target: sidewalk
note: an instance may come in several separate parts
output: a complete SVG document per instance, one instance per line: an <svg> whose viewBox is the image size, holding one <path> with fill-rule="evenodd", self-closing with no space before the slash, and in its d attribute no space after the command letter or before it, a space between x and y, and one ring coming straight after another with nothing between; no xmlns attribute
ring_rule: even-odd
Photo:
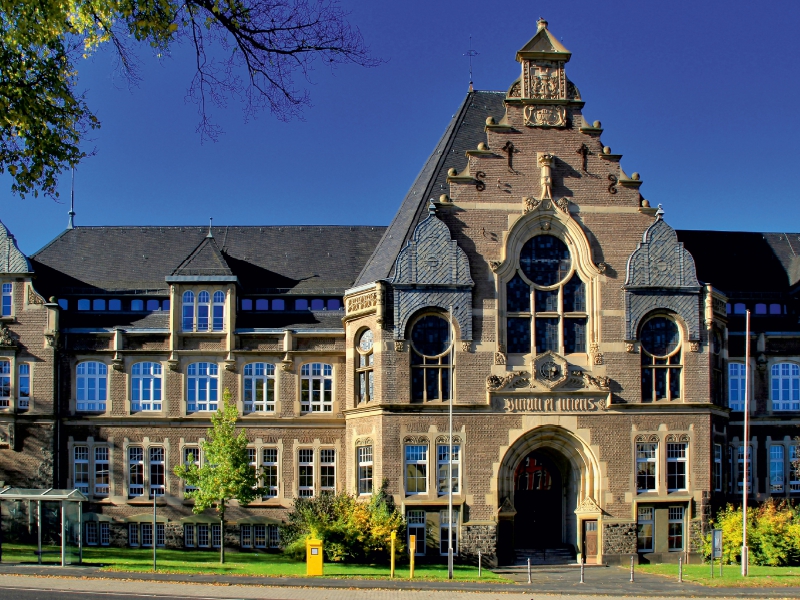
<svg viewBox="0 0 800 600"><path fill-rule="evenodd" d="M528 600L534 595L568 595L576 598L596 595L653 598L697 597L714 598L800 598L800 588L710 588L694 584L682 583L659 576L637 573L633 584L629 582L629 571L616 567L585 569L585 584L579 583L579 569L538 569L533 572L533 584L528 584L525 572L510 576L516 581L509 584L410 581L406 579L384 580L358 580L307 578L287 578L116 572L105 572L95 567L71 567L12 565L0 565L0 587L34 587L38 589L77 590L144 594L250 598L312 599L361 598L368 600L432 597L440 600L475 597L476 592L491 598L501 594L504 599L524 598ZM302 590L301 594L288 593L293 590Z"/></svg>

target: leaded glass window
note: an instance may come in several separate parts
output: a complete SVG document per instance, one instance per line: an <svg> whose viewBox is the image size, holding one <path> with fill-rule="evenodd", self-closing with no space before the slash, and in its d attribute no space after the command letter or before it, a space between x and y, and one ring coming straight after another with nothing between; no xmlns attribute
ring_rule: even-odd
<svg viewBox="0 0 800 600"><path fill-rule="evenodd" d="M357 346L357 355L358 365L356 369L357 383L358 404L367 403L374 399L374 339L373 332L368 329L360 335Z"/></svg>
<svg viewBox="0 0 800 600"><path fill-rule="evenodd" d="M672 319L660 316L648 320L642 327L640 332L642 376L642 399L647 402L663 400L678 400L681 396L681 338L678 326Z"/></svg>
<svg viewBox="0 0 800 600"><path fill-rule="evenodd" d="M447 320L437 315L427 315L416 321L412 327L411 335L412 399L416 401L427 401L448 400L450 396L450 363L451 359L450 326Z"/></svg>

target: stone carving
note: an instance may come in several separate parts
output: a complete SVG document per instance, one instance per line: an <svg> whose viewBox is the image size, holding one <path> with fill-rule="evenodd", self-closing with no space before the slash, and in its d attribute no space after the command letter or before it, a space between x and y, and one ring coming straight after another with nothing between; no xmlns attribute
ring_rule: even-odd
<svg viewBox="0 0 800 600"><path fill-rule="evenodd" d="M226 360L224 363L224 367L226 371L233 373L237 372L237 366L235 361L233 360Z"/></svg>
<svg viewBox="0 0 800 600"><path fill-rule="evenodd" d="M594 388L599 390L608 391L610 387L610 378L606 376L594 376L585 371L577 370L572 370L566 383L566 384L578 387L582 386L588 388Z"/></svg>
<svg viewBox="0 0 800 600"><path fill-rule="evenodd" d="M441 435L436 438L435 443L438 444L449 444L449 436L445 435ZM461 440L459 436L455 435L453 437L453 444L461 444Z"/></svg>
<svg viewBox="0 0 800 600"><path fill-rule="evenodd" d="M524 122L526 126L535 127L566 127L566 109L562 106L542 106L530 105L524 107Z"/></svg>
<svg viewBox="0 0 800 600"><path fill-rule="evenodd" d="M580 101L582 99L580 93L578 89L573 82L567 79L567 98L571 100L576 100Z"/></svg>
<svg viewBox="0 0 800 600"><path fill-rule="evenodd" d="M533 358L532 370L536 380L540 382L548 388L552 389L562 384L566 381L568 373L566 360L552 351L548 351Z"/></svg>
<svg viewBox="0 0 800 600"><path fill-rule="evenodd" d="M565 214L569 216L569 206L570 202L568 198L563 197L554 201L555 206Z"/></svg>
<svg viewBox="0 0 800 600"><path fill-rule="evenodd" d="M516 515L516 511L509 497L505 497L502 502L498 510L498 514L506 516L512 516Z"/></svg>
<svg viewBox="0 0 800 600"><path fill-rule="evenodd" d="M599 345L596 343L592 343L590 346L590 353L592 360L592 364L596 365L600 365L604 364L604 358L603 354L599 349Z"/></svg>
<svg viewBox="0 0 800 600"><path fill-rule="evenodd" d="M637 345L635 342L627 341L625 343L625 348L627 353L633 353L633 354L637 353Z"/></svg>
<svg viewBox="0 0 800 600"><path fill-rule="evenodd" d="M16 345L15 341L6 325L0 325L0 347L15 347Z"/></svg>
<svg viewBox="0 0 800 600"><path fill-rule="evenodd" d="M551 228L551 223L548 221L543 221L541 224L541 229L544 231L549 231Z"/></svg>
<svg viewBox="0 0 800 600"><path fill-rule="evenodd" d="M513 389L526 387L530 386L529 374L525 371L516 371L506 374L505 376L491 375L486 379L486 386L488 391L497 391L508 388Z"/></svg>
<svg viewBox="0 0 800 600"><path fill-rule="evenodd" d="M179 368L179 362L176 358L171 358L167 361L169 370L173 372L178 372Z"/></svg>
<svg viewBox="0 0 800 600"><path fill-rule="evenodd" d="M497 365L506 365L506 357L505 353L501 351L496 351L494 357L494 364Z"/></svg>
<svg viewBox="0 0 800 600"><path fill-rule="evenodd" d="M373 439L369 437L365 437L367 438L360 438L356 439L355 444L357 446L373 446L374 444Z"/></svg>
<svg viewBox="0 0 800 600"><path fill-rule="evenodd" d="M542 201L535 198L529 197L523 197L523 214L527 214L538 208Z"/></svg>
<svg viewBox="0 0 800 600"><path fill-rule="evenodd" d="M527 97L532 99L547 100L565 99L566 94L565 78L563 68L563 63L558 62L542 61L535 63L529 61L525 61L525 65L528 78L528 92Z"/></svg>
<svg viewBox="0 0 800 600"><path fill-rule="evenodd" d="M112 370L123 373L125 369L123 359L119 354L112 359Z"/></svg>
<svg viewBox="0 0 800 600"><path fill-rule="evenodd" d="M691 341L690 342L690 351L696 353L696 352L700 352L700 342L695 340Z"/></svg>
<svg viewBox="0 0 800 600"><path fill-rule="evenodd" d="M394 340L394 347L396 352L404 352L405 346L405 341L403 340Z"/></svg>
<svg viewBox="0 0 800 600"><path fill-rule="evenodd" d="M347 314L358 312L376 307L378 298L376 290L356 296L347 300Z"/></svg>
<svg viewBox="0 0 800 600"><path fill-rule="evenodd" d="M600 513L602 512L598 504L588 495L577 507L574 512L575 514L596 513Z"/></svg>
<svg viewBox="0 0 800 600"><path fill-rule="evenodd" d="M472 342L471 340L461 340L461 348L462 352L470 352L471 348Z"/></svg>
<svg viewBox="0 0 800 600"><path fill-rule="evenodd" d="M508 92L508 97L515 98L521 98L521 82L517 79L511 86Z"/></svg>
<svg viewBox="0 0 800 600"><path fill-rule="evenodd" d="M657 434L640 434L635 437L635 442L648 443L656 443L660 440Z"/></svg>
<svg viewBox="0 0 800 600"><path fill-rule="evenodd" d="M688 434L667 434L665 441L669 443L670 442L685 442L689 443L690 439Z"/></svg>
<svg viewBox="0 0 800 600"><path fill-rule="evenodd" d="M403 441L404 443L413 444L422 444L426 445L429 443L429 439L425 436L406 436Z"/></svg>
<svg viewBox="0 0 800 600"><path fill-rule="evenodd" d="M609 266L606 262L601 262L597 264L597 267L601 274L605 273Z"/></svg>
<svg viewBox="0 0 800 600"><path fill-rule="evenodd" d="M492 399L492 406L495 411L509 413L592 413L606 410L607 406L606 399L597 397L557 397L541 396L531 397L497 396Z"/></svg>
<svg viewBox="0 0 800 600"><path fill-rule="evenodd" d="M57 335L54 333L45 333L45 339L48 347L52 348L56 348L57 346Z"/></svg>
<svg viewBox="0 0 800 600"><path fill-rule="evenodd" d="M494 272L495 272L499 269L502 264L502 261L496 260L490 260L489 263L490 269Z"/></svg>
<svg viewBox="0 0 800 600"><path fill-rule="evenodd" d="M32 285L27 285L27 301L29 305L44 305L46 300L41 296L34 290Z"/></svg>
<svg viewBox="0 0 800 600"><path fill-rule="evenodd" d="M291 372L293 367L293 360L287 352L281 362L281 369L285 372Z"/></svg>
<svg viewBox="0 0 800 600"><path fill-rule="evenodd" d="M553 155L548 153L538 153L538 163L540 167L540 180L541 186L540 199L542 200L547 199L552 200L552 169Z"/></svg>

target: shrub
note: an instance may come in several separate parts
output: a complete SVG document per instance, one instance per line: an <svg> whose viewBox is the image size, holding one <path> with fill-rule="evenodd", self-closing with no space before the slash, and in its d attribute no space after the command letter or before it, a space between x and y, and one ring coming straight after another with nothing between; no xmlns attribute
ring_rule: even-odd
<svg viewBox="0 0 800 600"><path fill-rule="evenodd" d="M281 537L285 553L298 560L305 560L306 540L310 538L322 539L326 560L333 562L379 562L388 560L391 546L391 531L397 531L396 551L399 556L403 556L405 549L405 523L401 513L395 507L392 499L386 492L386 481L367 503L343 492L338 494L324 493L314 499L299 498L295 500L292 512L288 516L288 523L281 528Z"/></svg>
<svg viewBox="0 0 800 600"><path fill-rule="evenodd" d="M785 501L777 502L771 499L756 507L750 507L747 512L748 526L748 545L750 549L750 563L756 565L775 566L800 565L800 510ZM722 529L723 535L723 562L728 564L741 562L742 522L742 510L729 504L722 509L711 523L714 528ZM711 533L704 538L704 555L709 558L711 550Z"/></svg>

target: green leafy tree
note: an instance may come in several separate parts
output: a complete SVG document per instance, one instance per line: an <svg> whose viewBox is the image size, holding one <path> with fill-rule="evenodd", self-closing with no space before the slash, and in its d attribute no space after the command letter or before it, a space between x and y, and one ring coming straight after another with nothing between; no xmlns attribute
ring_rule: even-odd
<svg viewBox="0 0 800 600"><path fill-rule="evenodd" d="M246 119L267 108L282 121L298 116L309 100L308 92L295 84L296 74L307 79L317 60L332 69L343 62L372 67L380 62L370 57L360 32L346 21L348 15L335 0L0 0L0 173L8 172L13 179L12 190L24 198L26 194L57 196L57 176L87 155L79 145L89 131L99 126L83 95L76 95L77 64L105 44L114 48L120 69L132 83L137 83L139 62L133 47L142 45L151 47L160 58L176 44L187 42L194 51L188 95L197 105L200 118L198 129L202 139L215 139L221 131L208 119L207 102L223 108L231 96L242 101Z"/></svg>
<svg viewBox="0 0 800 600"><path fill-rule="evenodd" d="M201 448L205 458L202 466L195 465L193 460L174 469L175 474L196 489L186 493L186 496L195 500L193 511L198 514L213 506L219 514L221 530L220 563L224 565L224 518L227 502L234 498L244 507L261 495L261 490L258 486L257 475L249 463L247 447L248 442L243 429L236 435L236 424L238 417L238 412L229 392L225 389L220 407L212 417L212 428L208 430L208 439L201 442Z"/></svg>

